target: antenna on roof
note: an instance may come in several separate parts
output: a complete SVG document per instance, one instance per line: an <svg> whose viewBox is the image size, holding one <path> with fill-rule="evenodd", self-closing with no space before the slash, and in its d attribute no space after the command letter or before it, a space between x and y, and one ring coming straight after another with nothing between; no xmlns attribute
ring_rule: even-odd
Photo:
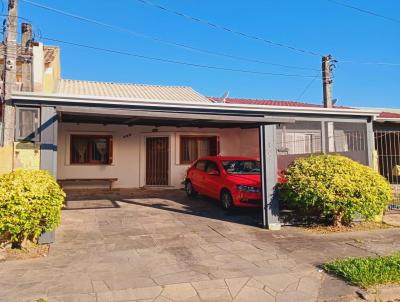
<svg viewBox="0 0 400 302"><path fill-rule="evenodd" d="M338 99L336 98L334 99L332 99L332 105L335 105L338 101Z"/></svg>
<svg viewBox="0 0 400 302"><path fill-rule="evenodd" d="M226 91L217 101L219 103L225 103L226 99L226 97L227 99L229 95L229 91Z"/></svg>

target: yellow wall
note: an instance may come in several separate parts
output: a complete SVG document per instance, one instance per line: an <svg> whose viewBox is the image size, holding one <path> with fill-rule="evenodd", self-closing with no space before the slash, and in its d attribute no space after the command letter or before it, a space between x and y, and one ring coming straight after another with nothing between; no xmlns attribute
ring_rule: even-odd
<svg viewBox="0 0 400 302"><path fill-rule="evenodd" d="M8 146L0 148L0 175L11 172L16 169L40 169L40 150L39 146L32 143L19 143L14 143L14 146Z"/></svg>
<svg viewBox="0 0 400 302"><path fill-rule="evenodd" d="M27 142L18 142L14 144L14 169L40 169L40 149L38 144Z"/></svg>
<svg viewBox="0 0 400 302"><path fill-rule="evenodd" d="M45 68L43 80L43 92L51 93L56 91L56 86L61 77L61 72L60 55L60 51L61 50L57 49L55 51L55 55L54 60L50 63L45 65Z"/></svg>
<svg viewBox="0 0 400 302"><path fill-rule="evenodd" d="M9 145L11 146L0 147L0 175L3 174L8 173L12 171L13 155L13 146Z"/></svg>

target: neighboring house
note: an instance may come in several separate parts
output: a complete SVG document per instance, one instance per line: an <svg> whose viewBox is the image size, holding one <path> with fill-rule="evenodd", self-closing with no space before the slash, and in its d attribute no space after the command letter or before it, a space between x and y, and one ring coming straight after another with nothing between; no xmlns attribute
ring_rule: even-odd
<svg viewBox="0 0 400 302"><path fill-rule="evenodd" d="M34 41L32 37L32 29L30 25L26 23L22 23L21 30L22 31L21 44L17 45L16 79L16 84L17 90L23 91L46 92L54 92L55 86L61 78L60 51L59 47L55 46L46 46L41 43ZM4 71L4 60L5 46L4 44L0 44L0 69Z"/></svg>
<svg viewBox="0 0 400 302"><path fill-rule="evenodd" d="M397 199L393 204L396 208L400 208L400 109L368 108L360 108L376 115L376 117L373 122L374 133L373 131L375 156L374 167L391 183L394 188ZM296 123L280 126L278 126L277 134L278 156L278 169L284 169L296 157L317 153L322 153L324 144L321 139L321 132L318 125ZM365 164L363 154L367 147L367 140L366 133L362 127L351 124L342 124L334 129L333 134L333 147L330 152L343 154ZM266 107L277 106L293 108L300 107L321 108L322 105L288 101L265 100L249 99L225 98L222 102L230 104L255 105L261 105ZM247 135L251 138L253 147L248 149L249 155L255 155L258 151L258 145L257 141L258 133L256 129ZM210 97L210 101L221 102L220 98ZM337 107L338 109L349 108L351 107ZM328 153L329 148L324 151Z"/></svg>
<svg viewBox="0 0 400 302"><path fill-rule="evenodd" d="M364 126L360 124L350 123L342 123L336 122L334 128L329 133L328 128L329 124L324 125L319 122L303 120L293 124L286 124L278 125L277 130L278 169L284 169L297 157L307 156L311 154L326 153L340 153L360 162L364 164L368 164L368 160L366 153L368 147L367 140L367 132ZM254 99L232 98L226 98L222 100L215 97L209 97L210 100L217 103L222 101L227 104L231 104L253 106L263 106L266 108L274 108L278 107L285 108L294 112L298 112L300 108L307 108L312 109L323 108L323 105L291 101L266 100ZM254 129L247 133L249 143L252 147L247 149L247 155L258 156L258 129ZM340 110L352 108L348 107L338 106L334 108ZM326 131L325 141L321 134ZM370 112L377 115L379 112Z"/></svg>
<svg viewBox="0 0 400 302"><path fill-rule="evenodd" d="M375 143L377 155L377 166L381 174L387 178L394 188L396 199L390 207L400 209L400 109L384 109L378 116L374 125Z"/></svg>
<svg viewBox="0 0 400 302"><path fill-rule="evenodd" d="M42 43L32 42L32 34L30 24L22 23L22 42L26 44L17 45L16 80L16 90L20 91L49 93L54 92L61 77L60 54L59 48L55 46L44 46ZM0 174L19 167L36 168L40 167L39 145L21 144L17 138L13 145L0 146ZM29 127L40 123L39 116L31 115L29 111L20 110L17 119L26 121L24 127ZM4 45L0 44L0 49L1 54L0 58L0 69L4 71ZM3 134L2 116L3 104L0 103L0 139ZM10 125L6 124L5 127L13 128L16 125ZM19 131L26 132L24 129L16 129ZM30 45L25 48L23 45Z"/></svg>

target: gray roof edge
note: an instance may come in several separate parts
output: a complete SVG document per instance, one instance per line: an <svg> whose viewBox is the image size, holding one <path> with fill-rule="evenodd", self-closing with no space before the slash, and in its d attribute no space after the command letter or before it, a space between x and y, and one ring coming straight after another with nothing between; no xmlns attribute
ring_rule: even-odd
<svg viewBox="0 0 400 302"><path fill-rule="evenodd" d="M137 105L141 105L166 107L177 106L189 108L203 108L227 110L242 110L250 112L257 112L268 111L272 112L312 114L333 115L340 115L359 116L372 117L375 119L378 114L373 112L359 109L346 109L315 107L295 107L254 105L250 106L241 104L237 104L197 102L186 102L170 100L171 101L153 99L127 98L103 97L98 97L83 95L72 95L30 92L25 92L17 91L13 93L13 98L20 100L32 101L55 102L62 102L79 103L102 105L128 105L132 106Z"/></svg>

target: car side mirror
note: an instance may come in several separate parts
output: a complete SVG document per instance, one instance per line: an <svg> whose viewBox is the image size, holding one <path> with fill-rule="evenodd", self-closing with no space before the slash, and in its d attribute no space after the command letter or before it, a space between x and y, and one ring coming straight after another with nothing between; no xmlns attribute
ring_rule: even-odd
<svg viewBox="0 0 400 302"><path fill-rule="evenodd" d="M218 170L213 170L211 171L210 171L206 174L214 176L219 176L219 174L220 174Z"/></svg>

